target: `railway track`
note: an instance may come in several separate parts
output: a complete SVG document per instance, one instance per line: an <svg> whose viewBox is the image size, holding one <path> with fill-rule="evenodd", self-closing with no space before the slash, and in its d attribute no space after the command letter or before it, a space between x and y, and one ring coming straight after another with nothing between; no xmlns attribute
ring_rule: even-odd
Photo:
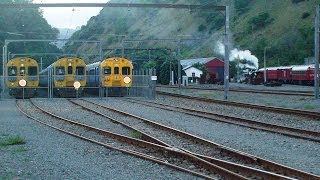
<svg viewBox="0 0 320 180"><path fill-rule="evenodd" d="M250 93L267 94L283 95L298 96L303 96L312 97L314 96L313 92L309 91L298 91L280 90L263 90L245 89L230 89L229 91L237 92ZM211 90L220 91L224 91L223 89L219 88L198 87L193 87L187 86L189 87L184 87L181 89L187 89L204 90ZM165 86L161 85L163 86L158 86L156 87L172 88L176 89L179 87L175 86Z"/></svg>
<svg viewBox="0 0 320 180"><path fill-rule="evenodd" d="M185 152L187 152L212 163L250 178L254 177L257 178L271 179L286 178L319 178L316 176L268 161L245 153L234 150L198 137L176 129L156 123L150 120L143 118L109 107L93 102L85 100L79 101L73 103L77 104L86 109L92 111L98 111L98 114L107 114L110 116L117 117L118 120L130 126L138 129L142 133L146 133L164 143L173 148L177 148ZM280 174L282 175L277 175L276 173Z"/></svg>
<svg viewBox="0 0 320 180"><path fill-rule="evenodd" d="M134 99L135 100L129 100L130 102L144 105L150 107L154 107L163 109L171 111L178 112L190 115L208 119L210 120L223 122L242 126L255 129L262 130L270 132L278 133L292 137L304 139L317 142L320 142L320 132L294 128L272 124L245 119L232 116L229 116L211 112L198 110L194 109L175 106L172 105L153 102Z"/></svg>
<svg viewBox="0 0 320 180"><path fill-rule="evenodd" d="M188 153L176 148L164 146L149 142L122 135L112 132L93 127L88 125L58 116L34 104L31 100L25 101L18 100L17 105L18 109L24 114L30 118L40 123L60 131L76 137L105 147L123 152L132 155L159 163L203 178L210 179L220 179L224 178L229 179L249 179L245 177L221 167ZM36 118L40 116L42 118Z"/></svg>
<svg viewBox="0 0 320 180"><path fill-rule="evenodd" d="M204 98L194 96L184 95L174 93L170 93L161 91L157 91L156 90L157 94L163 95L176 97L188 99L197 100L199 101L213 103L239 107L244 108L249 108L263 110L265 111L286 114L301 116L303 116L314 119L319 119L320 121L320 112L309 111L296 109L286 108L277 107L271 106L267 106L254 104L237 102L233 101L220 100Z"/></svg>

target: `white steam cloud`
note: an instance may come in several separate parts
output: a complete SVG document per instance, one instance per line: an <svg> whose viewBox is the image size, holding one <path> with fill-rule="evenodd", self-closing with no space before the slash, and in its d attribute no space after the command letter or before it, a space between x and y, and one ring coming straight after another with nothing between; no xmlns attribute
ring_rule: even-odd
<svg viewBox="0 0 320 180"><path fill-rule="evenodd" d="M234 60L239 58L241 60L247 60L247 63L244 64L240 63L240 68L258 69L258 59L256 56L252 55L250 50L244 50L244 51L236 49L232 49L230 53L230 61L234 61ZM225 50L224 48L224 44L223 44L219 41L216 46L216 51L220 53L222 55L224 55Z"/></svg>

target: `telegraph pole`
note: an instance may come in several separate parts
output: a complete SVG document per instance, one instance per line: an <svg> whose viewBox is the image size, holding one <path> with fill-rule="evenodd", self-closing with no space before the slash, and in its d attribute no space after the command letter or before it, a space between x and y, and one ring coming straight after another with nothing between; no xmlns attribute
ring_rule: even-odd
<svg viewBox="0 0 320 180"><path fill-rule="evenodd" d="M315 96L315 99L318 99L319 97L319 13L320 9L319 7L320 5L317 5L316 9L315 26L315 66L314 81L315 88L314 92Z"/></svg>
<svg viewBox="0 0 320 180"><path fill-rule="evenodd" d="M226 100L228 99L229 85L229 6L225 6L225 49L224 72L224 99Z"/></svg>

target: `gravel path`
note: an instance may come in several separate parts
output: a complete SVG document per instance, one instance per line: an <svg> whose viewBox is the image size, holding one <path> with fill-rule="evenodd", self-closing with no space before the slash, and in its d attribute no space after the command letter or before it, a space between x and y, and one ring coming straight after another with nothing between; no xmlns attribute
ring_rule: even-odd
<svg viewBox="0 0 320 180"><path fill-rule="evenodd" d="M95 99L96 102L114 107L155 121L199 136L218 143L255 155L292 167L319 175L320 175L320 171L319 167L320 161L320 156L319 151L320 147L320 143L318 143L292 138L281 135L261 131L223 123L210 121L203 119L179 113L172 112L127 102L123 98L123 101L119 101L119 98L107 98L103 100ZM172 101L171 105L180 105L184 102L176 101ZM162 100L167 98L165 97L161 97ZM188 104L197 104L188 102Z"/></svg>
<svg viewBox="0 0 320 180"><path fill-rule="evenodd" d="M4 115L0 117L0 140L4 140L11 136L20 136L26 140L26 144L20 145L0 146L0 179L196 179L197 177L181 172L172 169L155 163L130 156L117 151L112 150L69 136L33 121L27 118L18 111L15 107L15 101L0 101L0 113Z"/></svg>

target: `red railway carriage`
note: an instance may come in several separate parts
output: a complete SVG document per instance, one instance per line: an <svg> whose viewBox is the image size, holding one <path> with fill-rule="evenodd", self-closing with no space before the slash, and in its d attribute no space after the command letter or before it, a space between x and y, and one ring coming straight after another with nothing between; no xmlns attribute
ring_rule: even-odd
<svg viewBox="0 0 320 180"><path fill-rule="evenodd" d="M270 67L266 68L266 76L267 82L274 81L286 83L290 82L291 78L292 67L290 66L286 67ZM259 74L259 78L265 79L264 78L264 68L262 68L258 70L257 74Z"/></svg>
<svg viewBox="0 0 320 180"><path fill-rule="evenodd" d="M291 81L292 75L292 66L287 66L283 67L278 67L278 80L284 83L289 83Z"/></svg>
<svg viewBox="0 0 320 180"><path fill-rule="evenodd" d="M315 66L313 65L305 65L303 66L294 66L292 69L292 82L295 84L305 84L310 85L314 83L314 74Z"/></svg>

